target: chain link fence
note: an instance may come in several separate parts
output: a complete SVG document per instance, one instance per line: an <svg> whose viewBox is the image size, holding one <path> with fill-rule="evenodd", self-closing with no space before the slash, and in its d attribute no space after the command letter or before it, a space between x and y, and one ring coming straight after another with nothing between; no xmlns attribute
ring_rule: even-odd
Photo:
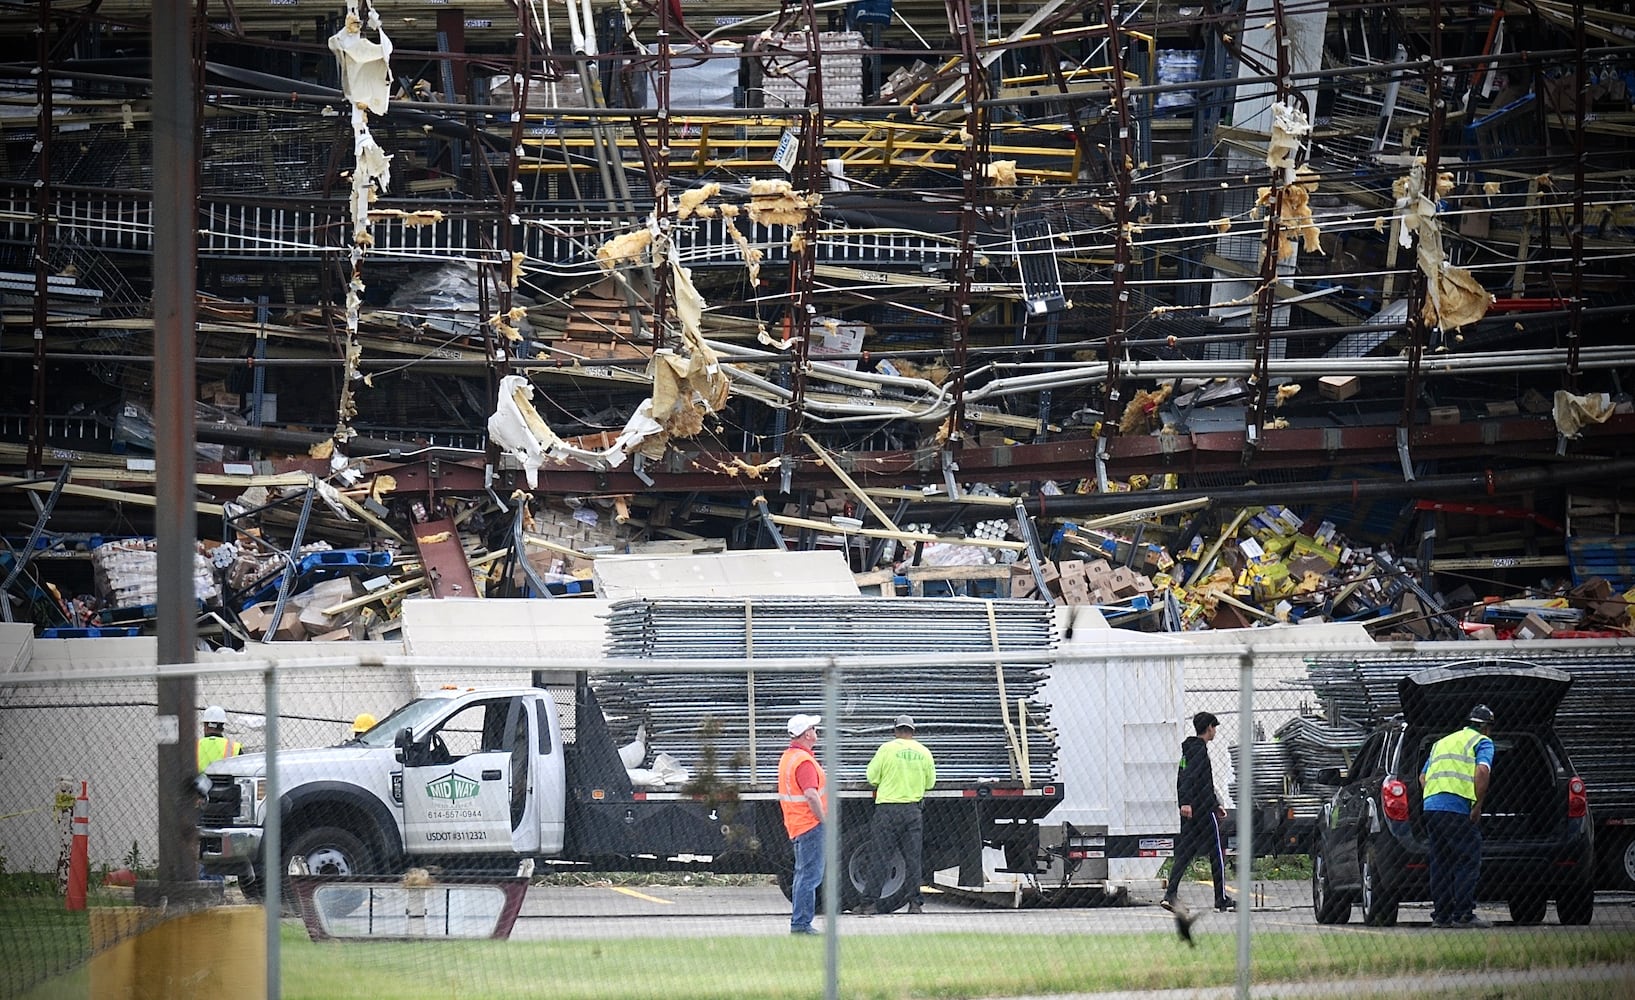
<svg viewBox="0 0 1635 1000"><path fill-rule="evenodd" d="M1217 635L1197 644L1112 630L1081 630L1052 651L840 659L496 664L390 656L211 658L196 665L196 708L223 707L235 750L188 793L203 859L186 858L191 891L164 891L158 747L172 730L158 714L160 670L95 659L40 640L27 670L0 678L0 997L106 996L185 995L200 985L266 996L996 997L1154 989L1324 996L1336 977L1401 995L1612 996L1635 992L1635 896L1600 883L1592 854L1597 789L1573 789L1568 754L1540 708L1550 682L1496 671L1480 683L1498 718L1486 862L1474 912L1490 929L1433 928L1419 789L1391 792L1426 756L1431 731L1392 721L1401 704L1358 711L1409 670L1500 646L1382 647L1306 628L1252 634L1253 650ZM827 772L830 820L822 826L828 881L816 892L813 941L791 933L796 866L777 786L794 714L821 716L815 755ZM1200 711L1220 721L1205 749L1224 816L1178 883L1173 910L1161 907L1177 842L1177 764ZM904 713L937 765L937 782L916 809L880 809L866 771ZM918 879L898 837L909 812L921 830ZM1229 911L1218 912L1209 856L1219 845ZM1335 671L1362 663L1362 695L1347 695ZM1617 674L1579 671L1573 683L1618 688ZM277 836L280 882L270 894L267 843ZM1613 643L1585 663L1628 655ZM265 804L284 801L275 832ZM282 916L266 934L270 895ZM379 721L357 735L360 712Z"/></svg>

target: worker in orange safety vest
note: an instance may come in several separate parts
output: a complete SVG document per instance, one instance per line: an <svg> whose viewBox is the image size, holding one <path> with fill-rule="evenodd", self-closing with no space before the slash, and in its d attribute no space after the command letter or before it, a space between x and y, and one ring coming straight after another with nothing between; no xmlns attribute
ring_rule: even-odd
<svg viewBox="0 0 1635 1000"><path fill-rule="evenodd" d="M817 934L812 926L816 905L816 891L824 876L825 773L813 754L818 738L819 716L798 714L789 719L787 728L792 740L780 759L778 771L778 791L785 827L793 845L794 865L791 898L792 903L791 934L802 935Z"/></svg>

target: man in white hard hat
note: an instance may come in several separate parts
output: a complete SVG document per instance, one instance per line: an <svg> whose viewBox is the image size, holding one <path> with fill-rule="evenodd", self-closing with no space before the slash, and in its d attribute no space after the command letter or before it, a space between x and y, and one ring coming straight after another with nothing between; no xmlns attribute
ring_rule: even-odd
<svg viewBox="0 0 1635 1000"><path fill-rule="evenodd" d="M787 727L791 741L780 760L778 771L778 791L785 827L793 846L794 864L791 898L792 903L791 934L802 935L817 934L812 924L816 908L816 892L824 877L824 832L826 775L814 756L821 716L798 714L789 719Z"/></svg>
<svg viewBox="0 0 1635 1000"><path fill-rule="evenodd" d="M228 716L221 706L211 705L200 715L204 733L197 741L197 768L200 773L204 772L210 764L225 758L236 756L242 751L242 744L232 740L224 734Z"/></svg>

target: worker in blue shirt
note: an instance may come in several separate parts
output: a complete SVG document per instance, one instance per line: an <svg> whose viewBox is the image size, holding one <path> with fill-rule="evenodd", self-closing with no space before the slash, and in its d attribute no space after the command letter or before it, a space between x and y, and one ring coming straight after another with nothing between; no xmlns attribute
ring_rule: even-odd
<svg viewBox="0 0 1635 1000"><path fill-rule="evenodd" d="M1492 924L1474 914L1474 897L1481 864L1482 838L1479 825L1483 801L1489 788L1495 746L1489 735L1495 715L1488 706L1479 703L1471 710L1467 726L1435 742L1420 775L1423 799L1423 820L1429 848L1428 857L1430 889L1433 900L1432 923L1436 927L1487 928Z"/></svg>

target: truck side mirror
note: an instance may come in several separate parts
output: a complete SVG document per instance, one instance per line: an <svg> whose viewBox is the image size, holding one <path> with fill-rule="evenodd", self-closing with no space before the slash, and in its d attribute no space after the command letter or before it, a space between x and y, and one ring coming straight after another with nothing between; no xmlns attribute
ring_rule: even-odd
<svg viewBox="0 0 1635 1000"><path fill-rule="evenodd" d="M399 763L409 763L405 759L414 745L412 729L405 727L398 732L394 741L396 752L395 757Z"/></svg>

